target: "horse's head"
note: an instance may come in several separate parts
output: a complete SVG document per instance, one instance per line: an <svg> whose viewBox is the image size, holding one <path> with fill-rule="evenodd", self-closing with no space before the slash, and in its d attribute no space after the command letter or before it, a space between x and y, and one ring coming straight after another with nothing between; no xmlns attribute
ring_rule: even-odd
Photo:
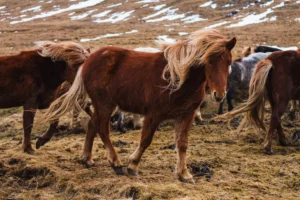
<svg viewBox="0 0 300 200"><path fill-rule="evenodd" d="M72 42L63 42L57 43L51 42L45 41L47 42L37 42L36 45L38 46L39 50L39 54L44 57L50 57L54 62L59 61L65 62L66 63L66 67L62 72L61 70L61 75L64 80L69 82L72 83L75 78L78 69L81 65L86 60L90 53L90 49L85 49L79 44Z"/></svg>
<svg viewBox="0 0 300 200"><path fill-rule="evenodd" d="M208 86L210 89L210 93L213 100L219 102L223 100L226 95L226 91L227 79L229 73L230 67L232 60L231 50L233 49L236 43L236 39L234 38L229 41L226 42L224 50L221 54L216 55L212 55L209 62L206 66L206 78Z"/></svg>

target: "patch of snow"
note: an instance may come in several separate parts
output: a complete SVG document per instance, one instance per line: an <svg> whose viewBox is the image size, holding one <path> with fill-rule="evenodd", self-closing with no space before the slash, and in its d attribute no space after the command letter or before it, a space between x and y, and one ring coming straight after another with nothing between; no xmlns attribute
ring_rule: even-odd
<svg viewBox="0 0 300 200"><path fill-rule="evenodd" d="M294 46L288 47L279 47L275 45L271 46L270 47L281 49L283 51L294 50L298 50L298 47Z"/></svg>
<svg viewBox="0 0 300 200"><path fill-rule="evenodd" d="M183 21L185 23L192 23L202 21L204 21L208 19L201 18L199 14L194 14L196 15L192 15L185 18L180 21Z"/></svg>
<svg viewBox="0 0 300 200"><path fill-rule="evenodd" d="M300 22L300 18L297 18L294 20Z"/></svg>
<svg viewBox="0 0 300 200"><path fill-rule="evenodd" d="M299 4L300 2L300 1L296 1L296 4Z"/></svg>
<svg viewBox="0 0 300 200"><path fill-rule="evenodd" d="M0 6L0 10L4 9L5 8L7 7L5 6Z"/></svg>
<svg viewBox="0 0 300 200"><path fill-rule="evenodd" d="M236 4L227 4L221 7L227 8L228 7L232 7Z"/></svg>
<svg viewBox="0 0 300 200"><path fill-rule="evenodd" d="M216 5L218 4L214 3L210 5L212 6L211 7L214 9L218 6Z"/></svg>
<svg viewBox="0 0 300 200"><path fill-rule="evenodd" d="M281 3L271 8L274 8L272 9L283 7L285 3L283 2L281 2Z"/></svg>
<svg viewBox="0 0 300 200"><path fill-rule="evenodd" d="M72 12L67 15L71 16L74 15L76 12Z"/></svg>
<svg viewBox="0 0 300 200"><path fill-rule="evenodd" d="M64 9L61 9L53 11L41 13L32 17L28 18L23 18L22 20L18 21L14 21L10 22L10 24L14 24L31 21L37 19L44 18L52 16L65 12L76 10L89 7L94 6L104 1L105 0L89 0L81 2L80 2L76 4L71 5L68 7Z"/></svg>
<svg viewBox="0 0 300 200"><path fill-rule="evenodd" d="M252 14L245 17L239 22L238 23L229 25L227 28L238 27L245 26L251 24L255 24L265 22L269 20L266 16L271 13L274 12L272 9L268 9L264 12L259 14Z"/></svg>
<svg viewBox="0 0 300 200"><path fill-rule="evenodd" d="M108 14L113 10L107 10L105 11L91 16L97 18L103 17L108 15L106 14Z"/></svg>
<svg viewBox="0 0 300 200"><path fill-rule="evenodd" d="M205 29L211 29L224 25L228 23L228 21L224 21L222 22L208 26L209 27L205 27Z"/></svg>
<svg viewBox="0 0 300 200"><path fill-rule="evenodd" d="M174 26L179 26L181 24L177 23L174 23L170 24L166 24L163 26L167 27Z"/></svg>
<svg viewBox="0 0 300 200"><path fill-rule="evenodd" d="M138 32L138 30L134 30L126 32L125 33L125 34L129 34Z"/></svg>
<svg viewBox="0 0 300 200"><path fill-rule="evenodd" d="M168 35L162 35L157 37L159 42L160 41L161 41L169 43L175 43L176 41L177 40L168 37Z"/></svg>
<svg viewBox="0 0 300 200"><path fill-rule="evenodd" d="M157 22L161 21L168 20L168 21L180 19L185 17L185 14L176 14L176 11L180 10L177 8L171 9L171 7L168 7L153 14L143 18L147 22ZM149 19L152 18L158 16L162 14L163 14L166 13L166 15L159 18L153 19Z"/></svg>
<svg viewBox="0 0 300 200"><path fill-rule="evenodd" d="M153 10L157 11L161 9L166 6L166 4L163 4L159 5L151 7Z"/></svg>
<svg viewBox="0 0 300 200"><path fill-rule="evenodd" d="M169 8L166 8L157 12L153 14L143 18L145 20L158 16L169 11L171 7L167 7Z"/></svg>
<svg viewBox="0 0 300 200"><path fill-rule="evenodd" d="M139 1L135 2L137 3L148 3L159 2L159 0L141 0Z"/></svg>
<svg viewBox="0 0 300 200"><path fill-rule="evenodd" d="M32 7L21 11L21 13L33 11L34 12L40 11L41 10L41 6L35 6L37 7Z"/></svg>
<svg viewBox="0 0 300 200"><path fill-rule="evenodd" d="M148 4L143 4L145 5L141 6L141 8L148 7L150 5Z"/></svg>
<svg viewBox="0 0 300 200"><path fill-rule="evenodd" d="M80 15L73 16L72 15L71 20L78 20L83 19L90 15L92 13L96 11L96 8L95 10L91 10L87 12Z"/></svg>
<svg viewBox="0 0 300 200"><path fill-rule="evenodd" d="M49 2L45 2L48 4L52 3L52 0L47 1Z"/></svg>
<svg viewBox="0 0 300 200"><path fill-rule="evenodd" d="M126 11L121 12L117 12L112 14L109 18L105 19L98 19L93 22L101 23L105 23L109 22L114 23L121 21L125 21L129 19L130 15L134 12L136 11L134 10L129 11L125 12Z"/></svg>
<svg viewBox="0 0 300 200"><path fill-rule="evenodd" d="M108 34L100 36L93 38L84 38L80 39L80 42L85 42L98 40L104 38L117 37L124 34L130 34L138 32L138 30L131 30L133 31L129 31L124 33L118 33Z"/></svg>
<svg viewBox="0 0 300 200"><path fill-rule="evenodd" d="M148 47L141 47L133 49L136 51L145 52L151 52L154 53L162 51L156 48Z"/></svg>
<svg viewBox="0 0 300 200"><path fill-rule="evenodd" d="M178 32L178 35L182 36L187 35L189 34L186 32Z"/></svg>
<svg viewBox="0 0 300 200"><path fill-rule="evenodd" d="M113 4L109 6L106 7L108 8L117 7L122 5L122 3L117 3L119 4Z"/></svg>
<svg viewBox="0 0 300 200"><path fill-rule="evenodd" d="M213 1L209 1L199 6L200 7L207 7L211 5L212 3L213 5Z"/></svg>
<svg viewBox="0 0 300 200"><path fill-rule="evenodd" d="M272 0L265 3L266 4L261 4L261 7L265 7L269 6L274 3L274 0Z"/></svg>
<svg viewBox="0 0 300 200"><path fill-rule="evenodd" d="M271 21L276 21L277 20L277 16L273 16L268 20Z"/></svg>

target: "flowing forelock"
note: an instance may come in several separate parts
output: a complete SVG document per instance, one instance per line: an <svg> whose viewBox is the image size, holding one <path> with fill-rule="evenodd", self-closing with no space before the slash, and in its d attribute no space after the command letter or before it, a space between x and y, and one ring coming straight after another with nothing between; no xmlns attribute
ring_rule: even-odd
<svg viewBox="0 0 300 200"><path fill-rule="evenodd" d="M210 30L202 30L194 32L190 35L189 39L185 41L180 41L176 43L172 44L163 44L164 55L168 63L164 69L162 77L169 82L168 88L174 90L178 90L186 80L191 67L193 66L208 65L212 57L221 55L225 51L228 40L222 35L217 31L212 29Z"/></svg>

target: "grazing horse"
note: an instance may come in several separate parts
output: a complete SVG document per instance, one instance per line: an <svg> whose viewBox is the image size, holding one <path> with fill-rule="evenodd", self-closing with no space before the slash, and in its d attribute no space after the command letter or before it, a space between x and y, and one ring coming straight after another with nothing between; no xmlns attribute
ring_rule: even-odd
<svg viewBox="0 0 300 200"><path fill-rule="evenodd" d="M74 106L78 107L77 101L87 95L91 98L95 111L88 125L88 130L83 149L83 159L88 164L94 164L91 155L94 137L99 134L108 152L110 165L117 174L123 174L123 166L109 138L109 124L111 115L117 105L124 111L145 115L139 146L129 159L128 174L136 176L138 165L144 152L151 143L154 134L161 121L174 118L176 122L175 128L178 159L176 173L181 181L194 183L193 177L189 172L186 165L186 152L188 145L188 132L191 124L194 119L195 111L199 106L205 95L205 88L206 82L211 90L211 96L214 100L219 102L225 97L227 78L232 57L231 52L236 42L235 38L228 40L216 30L203 30L192 33L189 39L172 44L164 44L162 52L153 53L141 52L115 47L105 47L98 50L89 57L79 70L71 89L53 103L43 117L42 121L52 121L70 111Z"/></svg>
<svg viewBox="0 0 300 200"><path fill-rule="evenodd" d="M265 58L272 53L254 53L252 54L251 54L247 57L240 59L235 60L231 65L231 69L228 77L227 84L227 91L226 98L228 106L228 111L230 111L234 108L232 102L233 99L240 100L245 100L248 98L248 94L250 79L251 79L254 68L257 62ZM225 102L225 98L224 101L221 102L219 107L218 114L223 114L223 106Z"/></svg>
<svg viewBox="0 0 300 200"><path fill-rule="evenodd" d="M31 132L36 109L46 109L56 97L59 92L59 87L64 81L73 82L79 66L84 62L89 55L89 52L80 45L72 42L63 42L59 43L47 42L38 42L36 50L24 51L17 55L0 57L0 108L8 108L20 106L24 107L23 116L23 123L24 135L22 144L24 152L32 152L33 150L31 146ZM45 134L52 134L56 129L58 122L54 121Z"/></svg>
<svg viewBox="0 0 300 200"><path fill-rule="evenodd" d="M265 59L259 62L256 66L256 68L250 82L249 98L244 106L234 111L232 111L221 116L221 118L226 119L231 118L238 114L246 112L247 114L247 119L258 127L266 130L264 122L264 106L266 101L269 101L272 109L270 126L265 140L264 147L265 153L269 154L273 153L271 148L274 131L277 130L280 145L284 146L288 144L281 125L281 118L285 111L290 100L300 100L300 80L299 76L300 72L300 49L296 51L281 51L273 53Z"/></svg>

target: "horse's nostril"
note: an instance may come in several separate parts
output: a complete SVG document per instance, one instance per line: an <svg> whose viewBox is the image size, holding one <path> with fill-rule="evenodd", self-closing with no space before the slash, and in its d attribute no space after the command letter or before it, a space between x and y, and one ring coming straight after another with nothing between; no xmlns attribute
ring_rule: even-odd
<svg viewBox="0 0 300 200"><path fill-rule="evenodd" d="M217 95L216 91L213 92L213 93L213 94L216 99Z"/></svg>

